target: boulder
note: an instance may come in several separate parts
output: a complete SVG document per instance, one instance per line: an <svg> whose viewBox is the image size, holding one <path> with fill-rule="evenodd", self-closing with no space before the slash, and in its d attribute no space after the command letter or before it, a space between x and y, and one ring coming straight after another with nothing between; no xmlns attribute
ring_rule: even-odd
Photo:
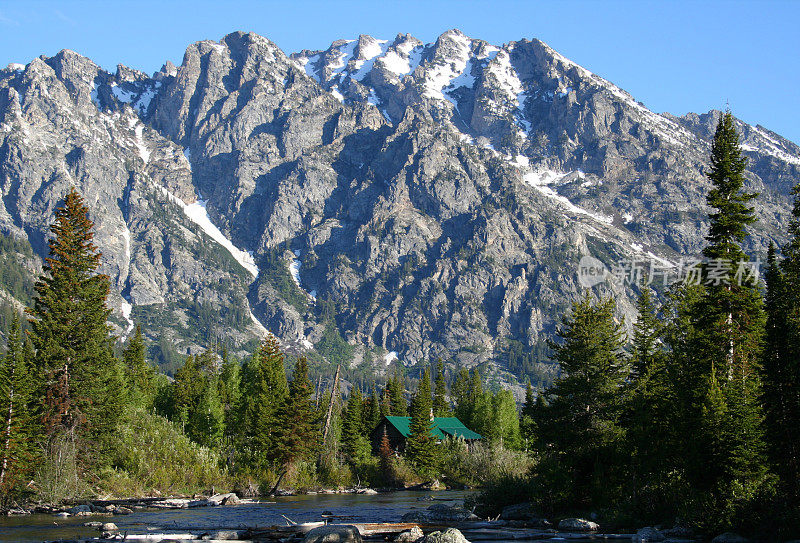
<svg viewBox="0 0 800 543"><path fill-rule="evenodd" d="M599 530L599 525L595 522L584 519L574 518L568 518L560 521L558 525L558 530L577 532L591 532Z"/></svg>
<svg viewBox="0 0 800 543"><path fill-rule="evenodd" d="M233 505L241 503L236 493L231 492L231 493L216 494L208 498L208 501L214 502L217 505Z"/></svg>
<svg viewBox="0 0 800 543"><path fill-rule="evenodd" d="M90 505L78 505L66 510L72 515L80 515L91 514L92 511Z"/></svg>
<svg viewBox="0 0 800 543"><path fill-rule="evenodd" d="M115 514L120 515L128 515L132 513L133 511L129 508L122 506L116 507Z"/></svg>
<svg viewBox="0 0 800 543"><path fill-rule="evenodd" d="M235 530L216 530L203 535L202 538L215 541L238 540L244 538L244 532Z"/></svg>
<svg viewBox="0 0 800 543"><path fill-rule="evenodd" d="M738 534L731 532L726 532L715 537L712 541L712 543L748 543L748 539Z"/></svg>
<svg viewBox="0 0 800 543"><path fill-rule="evenodd" d="M110 532L117 531L118 529L117 525L114 523L110 522L106 522L101 525L100 529L105 532Z"/></svg>
<svg viewBox="0 0 800 543"><path fill-rule="evenodd" d="M402 517L402 521L407 522L456 522L468 520L476 520L479 518L469 510L456 506L450 506L443 504L433 504L425 510L417 510L409 512Z"/></svg>
<svg viewBox="0 0 800 543"><path fill-rule="evenodd" d="M362 488L364 489L359 489L355 492L358 494L371 495L375 495L379 493L375 490L370 488Z"/></svg>
<svg viewBox="0 0 800 543"><path fill-rule="evenodd" d="M632 536L633 543L661 542L665 540L665 535L655 528L651 527L646 527L637 531L637 533Z"/></svg>
<svg viewBox="0 0 800 543"><path fill-rule="evenodd" d="M71 516L70 513L69 513L65 511L63 511L55 513L55 516L62 518L70 517Z"/></svg>
<svg viewBox="0 0 800 543"><path fill-rule="evenodd" d="M237 495L233 493L223 499L221 503L221 505L225 506L230 505L238 505L242 503L240 499L239 499Z"/></svg>
<svg viewBox="0 0 800 543"><path fill-rule="evenodd" d="M417 526L415 526L410 529L401 532L395 537L394 541L397 543L414 543L424 537L422 530Z"/></svg>
<svg viewBox="0 0 800 543"><path fill-rule="evenodd" d="M350 525L333 525L331 526L320 526L309 531L305 536L303 543L363 543L362 538L356 526Z"/></svg>
<svg viewBox="0 0 800 543"><path fill-rule="evenodd" d="M436 531L429 534L423 539L422 543L470 543L459 530L455 528L447 528L444 532Z"/></svg>

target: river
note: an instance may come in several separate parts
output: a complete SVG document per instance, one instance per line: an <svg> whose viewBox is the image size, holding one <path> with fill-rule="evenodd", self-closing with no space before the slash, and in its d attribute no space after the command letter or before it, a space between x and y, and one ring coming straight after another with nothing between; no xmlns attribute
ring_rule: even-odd
<svg viewBox="0 0 800 543"><path fill-rule="evenodd" d="M336 522L397 522L403 514L414 509L427 509L433 498L438 503L461 503L469 493L464 491L430 492L403 491L372 495L348 494L326 494L279 497L266 501L229 506L163 510L141 510L125 516L103 517L98 515L62 518L51 515L36 515L0 517L0 542L39 542L60 539L98 537L98 528L82 526L90 521L115 522L122 534L169 533L200 533L206 530L235 529L251 526L287 525L284 515L296 522L320 521L323 512L328 512L337 517Z"/></svg>

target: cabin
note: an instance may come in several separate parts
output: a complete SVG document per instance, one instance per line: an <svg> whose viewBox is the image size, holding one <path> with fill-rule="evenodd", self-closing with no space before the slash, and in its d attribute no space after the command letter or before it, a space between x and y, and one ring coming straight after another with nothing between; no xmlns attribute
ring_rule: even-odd
<svg viewBox="0 0 800 543"><path fill-rule="evenodd" d="M373 451L378 453L384 433L387 437L391 448L394 452L404 452L407 439L410 435L410 427L411 417L393 416L384 416L370 435ZM433 427L430 432L437 441L442 441L450 437L464 440L469 445L482 439L481 435L469 429L457 417L433 417Z"/></svg>

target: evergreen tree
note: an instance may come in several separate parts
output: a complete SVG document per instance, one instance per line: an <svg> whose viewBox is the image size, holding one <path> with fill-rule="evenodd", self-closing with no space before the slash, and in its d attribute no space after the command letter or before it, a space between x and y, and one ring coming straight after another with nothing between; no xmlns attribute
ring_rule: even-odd
<svg viewBox="0 0 800 543"><path fill-rule="evenodd" d="M542 471L556 474L560 481L543 480L543 487L555 486L560 495L552 498L568 506L576 507L608 502L618 495L622 477L614 469L620 465L619 449L624 435L620 423L622 409L621 392L629 372L622 348L624 332L622 326L614 318L615 303L612 299L602 300L594 304L588 293L585 298L573 304L571 314L564 317L557 332L561 342L550 341L550 346L561 369L561 376L546 392L548 402L546 424L540 424L539 447L545 464L549 464L551 468Z"/></svg>
<svg viewBox="0 0 800 543"><path fill-rule="evenodd" d="M240 379L241 367L238 361L230 357L226 347L223 347L221 357L222 358L220 376L218 381L219 397L222 406L225 431L222 443L226 460L229 468L233 466L235 460L238 417L237 408L239 404L241 395L240 390Z"/></svg>
<svg viewBox="0 0 800 543"><path fill-rule="evenodd" d="M218 393L217 379L213 378L207 381L197 402L190 413L187 427L190 437L199 444L215 450L221 446L225 431L224 420L224 410Z"/></svg>
<svg viewBox="0 0 800 543"><path fill-rule="evenodd" d="M302 356L297 360L288 390L288 394L279 412L278 422L280 431L278 441L280 445L277 451L277 459L282 465L287 466L301 460L308 459L313 455L320 440L319 424L313 402L313 387L308 378L308 366L306 358Z"/></svg>
<svg viewBox="0 0 800 543"><path fill-rule="evenodd" d="M0 363L0 503L20 490L21 485L31 473L34 460L33 442L36 430L29 409L31 390L31 383L23 346L21 339L19 318L15 315L12 322L8 337L6 354Z"/></svg>
<svg viewBox="0 0 800 543"><path fill-rule="evenodd" d="M389 380L386 385L383 389L381 393L380 400L380 407L379 411L381 416L391 416L391 396L389 390Z"/></svg>
<svg viewBox="0 0 800 543"><path fill-rule="evenodd" d="M438 359L436 367L436 374L434 391L433 404L434 415L437 417L446 417L452 415L446 398L447 390L444 372L444 365L441 359Z"/></svg>
<svg viewBox="0 0 800 543"><path fill-rule="evenodd" d="M658 309L653 301L648 286L641 290L637 305L638 315L633 331L632 354L632 372L627 387L627 407L624 417L628 448L631 454L630 474L632 506L636 512L644 517L661 514L673 505L665 502L673 498L666 487L671 481L670 473L677 462L674 456L679 447L674 438L674 410L675 400L672 391L672 381L669 374L661 339L663 328L658 318ZM660 436L658 440L652 439L654 435Z"/></svg>
<svg viewBox="0 0 800 543"><path fill-rule="evenodd" d="M689 422L701 431L696 435L686 436L688 481L702 502L709 505L719 520L720 527L731 526L735 518L764 488L769 479L766 459L761 406L760 355L765 322L761 295L756 279L742 273L749 261L741 247L748 226L756 220L750 202L757 195L743 191L746 158L742 157L732 115L728 112L719 120L711 152L711 169L708 174L713 186L706 199L713 210L707 239L709 243L703 252L709 261L704 268L704 285L692 314L695 336L691 345L691 366L687 369L688 387Z"/></svg>
<svg viewBox="0 0 800 543"><path fill-rule="evenodd" d="M362 460L369 455L369 442L365 436L364 427L364 404L363 397L360 390L354 386L348 399L342 423L341 441L344 452L351 458L355 460Z"/></svg>
<svg viewBox="0 0 800 543"><path fill-rule="evenodd" d="M526 386L526 393L520 416L519 426L523 445L526 450L534 443L537 432L536 429L536 400L533 393L533 389L529 381Z"/></svg>
<svg viewBox="0 0 800 543"><path fill-rule="evenodd" d="M85 458L89 452L98 452L104 439L110 436L122 408L122 400L125 396L120 366L112 353L112 339L107 321L110 311L106 304L109 288L108 276L97 274L101 256L93 242L93 225L83 200L73 188L67 195L64 206L56 209L56 220L50 229L53 235L49 242L49 257L45 259L44 272L35 285L36 295L33 308L29 310L31 321L31 339L36 352L35 363L46 378L38 394L43 398L45 429L48 435L64 434L100 439L100 446L80 448Z"/></svg>
<svg viewBox="0 0 800 543"><path fill-rule="evenodd" d="M157 370L145 360L146 350L140 325L137 325L134 334L130 337L122 355L122 359L124 367L128 393L130 402L135 405L150 409L153 405L155 398Z"/></svg>
<svg viewBox="0 0 800 543"><path fill-rule="evenodd" d="M470 377L469 370L465 368L461 368L457 374L451 390L453 399L455 404L454 411L454 415L462 422L469 427L471 422L470 384Z"/></svg>
<svg viewBox="0 0 800 543"><path fill-rule="evenodd" d="M406 453L418 472L426 476L435 476L440 462L438 446L432 433L434 425L432 418L432 412L433 408L432 401L430 375L429 371L426 367L412 402L410 429L410 434L406 443Z"/></svg>
<svg viewBox="0 0 800 543"><path fill-rule="evenodd" d="M395 368L394 378L389 380L387 383L387 388L390 401L390 414L393 416L408 416L408 405L405 396L405 390L404 377L402 371L399 367Z"/></svg>
<svg viewBox="0 0 800 543"><path fill-rule="evenodd" d="M632 373L634 377L639 377L647 373L647 370L660 355L661 349L659 345L661 326L657 316L657 310L653 302L649 287L645 286L641 290L637 303L637 320L633 329Z"/></svg>
<svg viewBox="0 0 800 543"><path fill-rule="evenodd" d="M381 419L381 407L376 385L373 383L371 396L365 401L364 417L363 420L364 435L367 436L377 427Z"/></svg>
<svg viewBox="0 0 800 543"><path fill-rule="evenodd" d="M273 459L277 457L280 445L277 433L279 418L279 410L288 396L288 386L284 366L284 356L275 337L269 334L242 370L241 383L241 398L237 408L237 448L247 468L253 470L256 474L263 473L269 468Z"/></svg>
<svg viewBox="0 0 800 543"><path fill-rule="evenodd" d="M224 412L219 395L219 378L215 352L209 349L198 355L188 357L182 367L176 371L173 386L173 418L183 425L186 435L197 443L214 449L221 445L224 430Z"/></svg>
<svg viewBox="0 0 800 543"><path fill-rule="evenodd" d="M793 216L789 226L789 240L783 249L784 259L779 263L774 246L770 248L766 276L766 308L767 317L763 363L764 378L763 397L769 441L769 451L783 488L796 508L800 503L800 396L797 392L800 387L800 184L793 188L794 201Z"/></svg>

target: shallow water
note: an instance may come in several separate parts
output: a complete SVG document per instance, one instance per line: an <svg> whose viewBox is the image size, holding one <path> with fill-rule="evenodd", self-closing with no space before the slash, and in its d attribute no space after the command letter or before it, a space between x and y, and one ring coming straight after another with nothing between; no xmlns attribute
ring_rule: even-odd
<svg viewBox="0 0 800 543"><path fill-rule="evenodd" d="M91 521L113 522L120 528L120 532L133 534L182 532L199 533L208 530L278 525L287 525L283 515L296 522L320 521L323 512L329 512L339 518L334 522L397 522L407 512L414 509L425 509L433 503L440 503L444 500L460 502L470 493L464 491L428 492L403 491L373 495L345 494L305 495L275 498L269 502L261 502L231 506L209 507L186 509L137 511L130 515L107 517L97 515L65 518L58 518L52 515L34 515L14 517L0 517L0 542L37 542L69 538L86 538L99 536L98 528L84 527L83 523ZM431 502L429 498L435 498L437 502Z"/></svg>

